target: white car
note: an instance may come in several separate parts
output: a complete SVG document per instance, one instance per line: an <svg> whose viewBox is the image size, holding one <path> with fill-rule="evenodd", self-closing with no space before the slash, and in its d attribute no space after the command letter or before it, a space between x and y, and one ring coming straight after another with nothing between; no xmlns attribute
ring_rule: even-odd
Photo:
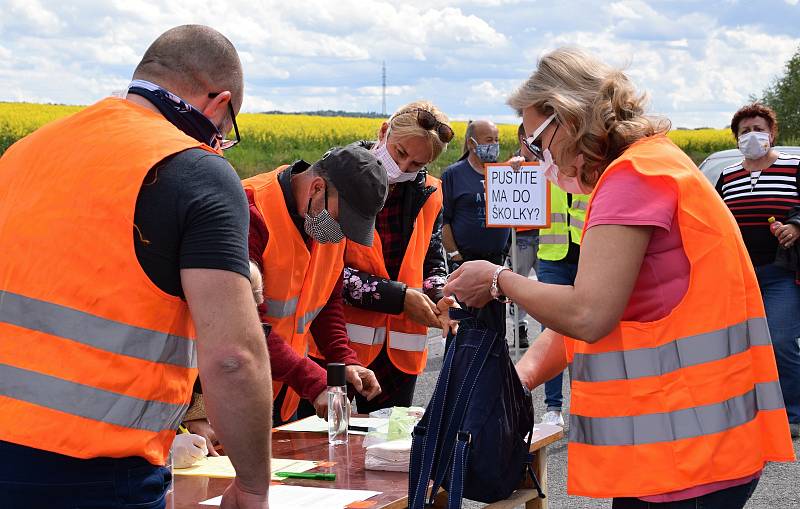
<svg viewBox="0 0 800 509"><path fill-rule="evenodd" d="M739 149L730 149L713 153L706 158L698 167L710 181L712 185L716 185L718 179L723 169L737 163L743 159L743 156ZM800 155L800 147L794 146L777 146L773 148L779 152L795 155Z"/></svg>

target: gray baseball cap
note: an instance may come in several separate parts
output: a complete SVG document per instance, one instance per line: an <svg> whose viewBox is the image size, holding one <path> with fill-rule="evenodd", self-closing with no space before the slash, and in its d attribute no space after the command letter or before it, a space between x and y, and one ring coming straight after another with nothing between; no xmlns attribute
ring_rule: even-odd
<svg viewBox="0 0 800 509"><path fill-rule="evenodd" d="M371 248L373 241L376 215L382 210L387 195L388 187L387 173L382 165L370 151L355 144L332 148L315 164L323 168L338 194L338 220L344 234L348 239Z"/></svg>

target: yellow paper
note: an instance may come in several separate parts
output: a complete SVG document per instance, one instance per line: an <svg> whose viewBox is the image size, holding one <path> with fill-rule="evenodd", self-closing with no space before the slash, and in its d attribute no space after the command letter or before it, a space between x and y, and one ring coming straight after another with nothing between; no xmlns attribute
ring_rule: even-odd
<svg viewBox="0 0 800 509"><path fill-rule="evenodd" d="M174 468L174 475L196 476L218 478L235 478L235 471L228 456L223 456L213 457L209 456L204 458L188 468ZM283 479L274 475L275 472L304 472L312 469L317 466L317 462L313 461L273 458L271 462L272 480L279 480Z"/></svg>

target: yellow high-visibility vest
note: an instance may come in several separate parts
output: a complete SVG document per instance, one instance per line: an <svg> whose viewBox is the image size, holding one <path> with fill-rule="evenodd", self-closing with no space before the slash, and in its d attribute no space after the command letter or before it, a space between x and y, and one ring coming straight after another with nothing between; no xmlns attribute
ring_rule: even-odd
<svg viewBox="0 0 800 509"><path fill-rule="evenodd" d="M589 195L572 194L572 204L568 205L567 193L556 185L550 185L551 198L551 227L540 231L539 239L538 258L542 260L553 261L559 261L565 258L569 250L569 244L570 240L580 246Z"/></svg>

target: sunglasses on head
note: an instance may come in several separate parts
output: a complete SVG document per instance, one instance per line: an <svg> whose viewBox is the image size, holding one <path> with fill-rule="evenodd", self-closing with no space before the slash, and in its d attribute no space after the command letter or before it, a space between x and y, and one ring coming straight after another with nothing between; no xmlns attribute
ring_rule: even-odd
<svg viewBox="0 0 800 509"><path fill-rule="evenodd" d="M551 124L556 117L555 112L543 122L533 133L530 137L521 140L524 145L538 161L544 161L543 151L541 144L537 142L538 138L542 135L543 131ZM559 128L557 124L556 129Z"/></svg>
<svg viewBox="0 0 800 509"><path fill-rule="evenodd" d="M454 138L454 131L450 126L436 119L435 115L429 111L422 109L413 109L402 113L400 115L417 113L417 121L419 126L424 129L429 131L434 130L442 143L448 143Z"/></svg>
<svg viewBox="0 0 800 509"><path fill-rule="evenodd" d="M227 105L230 117L231 117L234 130L235 134L235 139L231 140L232 139L220 138L220 149L225 150L230 149L241 141L235 114L230 101L228 101ZM209 93L208 96L211 99L215 98L221 93Z"/></svg>

